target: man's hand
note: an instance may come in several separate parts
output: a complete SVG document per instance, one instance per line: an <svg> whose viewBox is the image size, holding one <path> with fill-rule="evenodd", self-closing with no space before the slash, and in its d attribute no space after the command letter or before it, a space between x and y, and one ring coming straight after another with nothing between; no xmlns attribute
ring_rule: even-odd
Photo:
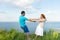
<svg viewBox="0 0 60 40"><path fill-rule="evenodd" d="M37 22L32 20L32 19L27 20L33 22Z"/></svg>
<svg viewBox="0 0 60 40"><path fill-rule="evenodd" d="M28 19L28 21L33 21L30 19Z"/></svg>
<svg viewBox="0 0 60 40"><path fill-rule="evenodd" d="M35 22L37 21L33 21L31 22Z"/></svg>

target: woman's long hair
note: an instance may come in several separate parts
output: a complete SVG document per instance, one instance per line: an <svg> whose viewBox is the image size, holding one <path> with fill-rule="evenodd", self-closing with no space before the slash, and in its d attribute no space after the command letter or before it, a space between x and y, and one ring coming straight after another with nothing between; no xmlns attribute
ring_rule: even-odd
<svg viewBox="0 0 60 40"><path fill-rule="evenodd" d="M43 14L40 15L45 19L46 19L45 15Z"/></svg>

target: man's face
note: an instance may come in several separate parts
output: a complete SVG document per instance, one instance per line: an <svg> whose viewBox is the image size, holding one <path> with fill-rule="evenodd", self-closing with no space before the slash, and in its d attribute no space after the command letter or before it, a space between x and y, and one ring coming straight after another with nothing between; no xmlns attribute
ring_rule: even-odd
<svg viewBox="0 0 60 40"><path fill-rule="evenodd" d="M23 16L25 16L25 13L23 13Z"/></svg>

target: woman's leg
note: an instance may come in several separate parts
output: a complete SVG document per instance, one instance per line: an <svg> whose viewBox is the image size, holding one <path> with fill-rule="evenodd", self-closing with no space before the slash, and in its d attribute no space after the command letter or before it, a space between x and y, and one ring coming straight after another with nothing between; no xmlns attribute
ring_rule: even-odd
<svg viewBox="0 0 60 40"><path fill-rule="evenodd" d="M33 40L37 40L38 36L37 34Z"/></svg>

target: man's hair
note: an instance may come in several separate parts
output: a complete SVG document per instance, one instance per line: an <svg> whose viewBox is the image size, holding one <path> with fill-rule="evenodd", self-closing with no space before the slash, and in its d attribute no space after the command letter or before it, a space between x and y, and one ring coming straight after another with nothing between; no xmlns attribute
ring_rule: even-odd
<svg viewBox="0 0 60 40"><path fill-rule="evenodd" d="M25 13L25 11L21 11L21 14Z"/></svg>

